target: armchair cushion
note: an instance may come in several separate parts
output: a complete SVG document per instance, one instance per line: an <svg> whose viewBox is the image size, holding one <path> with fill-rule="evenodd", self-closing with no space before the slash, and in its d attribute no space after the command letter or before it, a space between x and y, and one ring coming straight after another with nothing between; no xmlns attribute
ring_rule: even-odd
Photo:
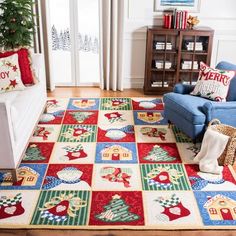
<svg viewBox="0 0 236 236"><path fill-rule="evenodd" d="M192 92L195 86L194 85L190 85L179 83L175 85L174 88L173 92L175 93L184 94L190 94L190 92Z"/></svg>
<svg viewBox="0 0 236 236"><path fill-rule="evenodd" d="M164 95L163 99L165 104L165 106L182 116L191 123L196 125L199 124L204 124L206 120L206 116L203 112L202 108L206 101L206 99L189 95L185 95L174 93L167 93L169 94Z"/></svg>

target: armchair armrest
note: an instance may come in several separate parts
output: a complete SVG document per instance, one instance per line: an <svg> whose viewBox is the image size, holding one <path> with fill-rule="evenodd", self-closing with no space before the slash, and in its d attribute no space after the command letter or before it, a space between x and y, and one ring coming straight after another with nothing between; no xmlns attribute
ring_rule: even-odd
<svg viewBox="0 0 236 236"><path fill-rule="evenodd" d="M194 87L195 87L194 85L190 85L179 83L175 85L173 90L175 93L184 94L188 94L193 91Z"/></svg>
<svg viewBox="0 0 236 236"><path fill-rule="evenodd" d="M203 105L203 112L206 114L207 122L209 122L213 119L215 118L219 119L222 123L228 124L234 126L236 126L236 101L228 102L209 102L211 101L207 102Z"/></svg>

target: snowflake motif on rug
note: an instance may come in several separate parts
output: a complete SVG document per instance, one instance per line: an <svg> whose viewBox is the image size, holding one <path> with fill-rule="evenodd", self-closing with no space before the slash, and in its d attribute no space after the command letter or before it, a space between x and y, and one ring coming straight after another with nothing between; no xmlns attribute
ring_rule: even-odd
<svg viewBox="0 0 236 236"><path fill-rule="evenodd" d="M79 111L77 112L69 112L70 115L79 123L83 123L83 122L94 114L94 112L88 112L82 111L84 112Z"/></svg>
<svg viewBox="0 0 236 236"><path fill-rule="evenodd" d="M85 153L83 146L80 144L76 145L78 146L67 146L62 148L67 152L64 156L60 157L60 159L64 161L68 161L68 160L70 161L78 159L87 157L88 156L87 153Z"/></svg>
<svg viewBox="0 0 236 236"><path fill-rule="evenodd" d="M228 197L221 194L216 194L218 195L212 196L214 197L208 196L208 199L203 206L207 211L211 220L214 221L235 221L236 219L236 211L235 213L236 205L236 201Z"/></svg>
<svg viewBox="0 0 236 236"><path fill-rule="evenodd" d="M42 155L40 148L35 144L33 144L29 146L26 151L25 155L23 159L25 161L37 161L43 160L47 159L43 156Z"/></svg>
<svg viewBox="0 0 236 236"><path fill-rule="evenodd" d="M111 129L107 129L106 132L105 136L108 138L112 139L113 140L119 140L125 137L126 137L127 134L134 134L134 127L131 125L129 125L120 129L113 128Z"/></svg>
<svg viewBox="0 0 236 236"><path fill-rule="evenodd" d="M163 141L167 140L166 139L165 135L167 134L167 130L165 128L161 128L147 127L141 127L141 130L140 130L143 136L144 135L150 137L154 137L159 138Z"/></svg>
<svg viewBox="0 0 236 236"><path fill-rule="evenodd" d="M75 126L70 128L65 132L61 134L61 136L69 140L70 141L75 141L79 142L82 139L84 139L88 137L94 133L94 132L91 128L78 125L79 126Z"/></svg>
<svg viewBox="0 0 236 236"><path fill-rule="evenodd" d="M82 208L87 206L87 202L78 197L74 196L74 194L68 194L70 195L62 194L59 196L53 197L50 201L45 203L43 208L40 208L41 214L41 218L47 218L48 220L57 222L66 221L69 217L74 218L77 214L78 211Z"/></svg>
<svg viewBox="0 0 236 236"><path fill-rule="evenodd" d="M104 115L112 125L113 123L117 122L122 122L127 121L121 117L124 115L118 112L110 112L112 113L107 113Z"/></svg>
<svg viewBox="0 0 236 236"><path fill-rule="evenodd" d="M105 180L109 181L110 182L122 183L123 184L125 188L127 188L131 187L130 185L130 181L129 181L132 175L132 169L128 168L124 168L110 167L103 167L100 172L101 177Z"/></svg>
<svg viewBox="0 0 236 236"><path fill-rule="evenodd" d="M137 112L137 118L142 121L150 124L157 123L164 119L161 113L159 112L150 112L152 111L147 112L143 111L144 112Z"/></svg>
<svg viewBox="0 0 236 236"><path fill-rule="evenodd" d="M62 189L69 185L74 185L75 189L76 187L75 185L81 184L79 185L85 185L89 187L87 183L87 182L81 180L80 178L83 174L83 172L78 169L74 167L66 167L56 173L57 177L51 176L47 176L45 177L46 183L44 183L43 188L45 190L51 189L55 189L57 187L62 185L64 186Z"/></svg>
<svg viewBox="0 0 236 236"><path fill-rule="evenodd" d="M104 211L97 215L95 217L100 220L106 222L128 222L138 220L140 217L137 215L128 211L129 207L126 203L124 199L123 199L117 194L115 195L114 195L108 205L103 206L104 210Z"/></svg>
<svg viewBox="0 0 236 236"><path fill-rule="evenodd" d="M44 140L48 140L50 134L51 136L53 129L54 128L49 127L45 127L37 126L36 129L33 134L34 137L39 137L43 139Z"/></svg>
<svg viewBox="0 0 236 236"><path fill-rule="evenodd" d="M171 187L173 184L178 185L179 185L178 179L182 177L184 174L175 169L171 168L170 166L162 167L161 166L156 168L155 168L150 171L145 178L146 179L148 180L148 183L150 186L155 185L156 187L160 187L161 189L165 189Z"/></svg>
<svg viewBox="0 0 236 236"><path fill-rule="evenodd" d="M157 162L171 162L176 160L176 158L169 155L170 154L158 145L154 145L156 146L153 146L152 150L148 153L148 155L143 158L145 160Z"/></svg>
<svg viewBox="0 0 236 236"><path fill-rule="evenodd" d="M176 194L172 194L172 195L166 198L162 197L158 197L155 201L156 201L164 208L162 212L158 215L156 216L158 220L165 222L173 221L187 216L190 215L190 211L183 205L180 199Z"/></svg>
<svg viewBox="0 0 236 236"><path fill-rule="evenodd" d="M0 199L0 219L4 219L16 216L22 215L25 211L25 210L22 205L22 194L20 193L17 194L12 196L1 196Z"/></svg>

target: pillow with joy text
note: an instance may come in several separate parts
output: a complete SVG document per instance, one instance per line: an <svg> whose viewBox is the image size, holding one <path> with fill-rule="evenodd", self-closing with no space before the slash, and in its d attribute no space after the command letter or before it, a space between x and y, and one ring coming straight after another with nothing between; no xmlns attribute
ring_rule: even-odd
<svg viewBox="0 0 236 236"><path fill-rule="evenodd" d="M21 78L24 85L29 85L34 84L34 80L31 68L31 64L30 60L29 53L28 49L24 48L22 48L16 51L12 51L0 52L0 58L4 58L10 56L14 54L17 54L18 56L18 60L21 73Z"/></svg>
<svg viewBox="0 0 236 236"><path fill-rule="evenodd" d="M15 54L14 55L0 59L0 93L2 93L17 90L23 90L25 87L22 82L21 79L21 74L19 65L18 60L18 56L19 55Z"/></svg>
<svg viewBox="0 0 236 236"><path fill-rule="evenodd" d="M190 94L210 99L211 100L218 101L222 101L220 102L226 101L227 96L230 83L235 74L235 71L231 71L214 69L206 65L205 63L201 62L200 64L200 68L198 80L194 89Z"/></svg>

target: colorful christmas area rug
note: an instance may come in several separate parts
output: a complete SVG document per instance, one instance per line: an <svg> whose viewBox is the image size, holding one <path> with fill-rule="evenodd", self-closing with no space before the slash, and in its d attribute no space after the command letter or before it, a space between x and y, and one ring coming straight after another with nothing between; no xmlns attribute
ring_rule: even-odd
<svg viewBox="0 0 236 236"><path fill-rule="evenodd" d="M168 128L167 122L163 113L163 104L161 99L151 98L82 98L60 99L49 98L46 111L40 118L39 123L35 129L17 172L17 182L12 182L11 173L0 173L0 228L18 228L112 229L236 229L236 174L231 166L225 166L221 175L214 175L200 172L198 167L193 160L200 148L200 144L194 145L188 137L175 127Z"/></svg>

